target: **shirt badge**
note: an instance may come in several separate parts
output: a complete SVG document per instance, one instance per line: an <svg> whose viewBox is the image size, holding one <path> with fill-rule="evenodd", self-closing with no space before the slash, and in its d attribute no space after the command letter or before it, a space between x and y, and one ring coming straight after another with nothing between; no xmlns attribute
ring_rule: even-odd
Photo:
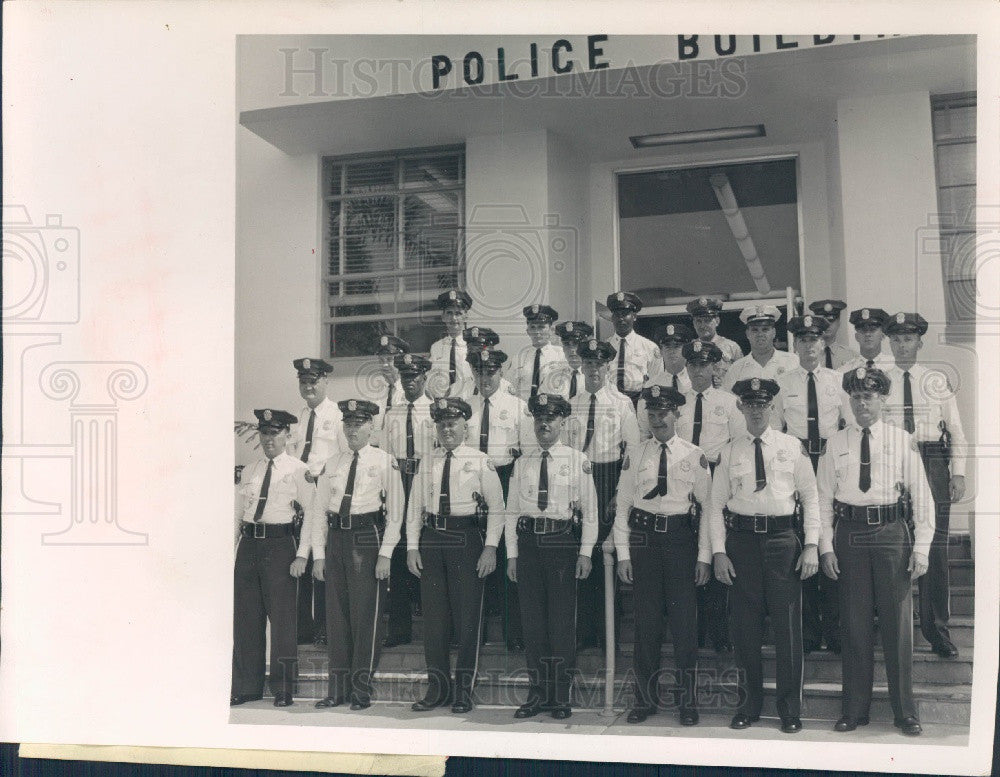
<svg viewBox="0 0 1000 777"><path fill-rule="evenodd" d="M562 477L567 477L569 474L569 469L568 465L560 465L559 474Z"/></svg>
<svg viewBox="0 0 1000 777"><path fill-rule="evenodd" d="M783 463L789 460L789 454L785 449L781 448L776 452L776 460Z"/></svg>

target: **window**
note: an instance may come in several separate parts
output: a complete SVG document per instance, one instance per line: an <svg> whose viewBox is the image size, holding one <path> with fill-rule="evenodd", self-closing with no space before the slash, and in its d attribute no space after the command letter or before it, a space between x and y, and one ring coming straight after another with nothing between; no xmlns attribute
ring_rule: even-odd
<svg viewBox="0 0 1000 777"><path fill-rule="evenodd" d="M324 345L331 358L371 355L381 334L394 334L406 340L414 352L428 352L433 341L444 335L435 299L442 290L465 286L462 259L464 215L464 149L449 148L361 157L323 159L324 245L324 281L328 296L323 315Z"/></svg>
<svg viewBox="0 0 1000 777"><path fill-rule="evenodd" d="M648 307L681 304L697 295L718 294L729 299L755 299L785 296L785 287L800 288L796 159L787 159L639 172L618 175L620 287L635 291Z"/></svg>
<svg viewBox="0 0 1000 777"><path fill-rule="evenodd" d="M933 99L932 109L941 245L941 256L945 293L947 328L949 336L957 334L958 327L964 330L976 319L976 231L975 214L976 192L976 96L972 94L941 96Z"/></svg>

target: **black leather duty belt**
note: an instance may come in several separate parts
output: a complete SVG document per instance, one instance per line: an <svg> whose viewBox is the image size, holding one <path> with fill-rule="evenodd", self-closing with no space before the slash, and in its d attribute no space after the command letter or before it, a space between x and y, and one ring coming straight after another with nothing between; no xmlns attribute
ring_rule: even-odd
<svg viewBox="0 0 1000 777"><path fill-rule="evenodd" d="M477 518L475 514L467 515L453 515L443 516L436 514L429 513L425 515L423 523L425 527L440 531L460 531L470 528L478 528Z"/></svg>
<svg viewBox="0 0 1000 777"><path fill-rule="evenodd" d="M793 527L794 521L794 515L773 515L761 514L747 515L732 513L727 510L724 514L725 522L727 528L734 531L751 532L757 534L767 534L787 530Z"/></svg>
<svg viewBox="0 0 1000 777"><path fill-rule="evenodd" d="M518 534L551 535L566 533L572 529L574 522L570 519L555 519L544 516L531 516L523 515L518 518L517 529Z"/></svg>
<svg viewBox="0 0 1000 777"><path fill-rule="evenodd" d="M628 522L629 528L640 531L659 533L667 533L684 529L690 531L692 527L690 514L686 513L676 514L656 514L637 508L632 508L629 513Z"/></svg>
<svg viewBox="0 0 1000 777"><path fill-rule="evenodd" d="M280 524L269 524L261 522L241 522L240 530L241 536L256 539L266 539L283 537L292 535L293 531L293 523Z"/></svg>
<svg viewBox="0 0 1000 777"><path fill-rule="evenodd" d="M360 514L351 514L342 520L337 512L327 511L326 515L328 527L347 531L348 530L378 526L381 524L381 511L376 511Z"/></svg>
<svg viewBox="0 0 1000 777"><path fill-rule="evenodd" d="M834 501L834 516L840 520L872 526L879 526L896 521L901 517L899 506L894 503L886 505L856 506Z"/></svg>

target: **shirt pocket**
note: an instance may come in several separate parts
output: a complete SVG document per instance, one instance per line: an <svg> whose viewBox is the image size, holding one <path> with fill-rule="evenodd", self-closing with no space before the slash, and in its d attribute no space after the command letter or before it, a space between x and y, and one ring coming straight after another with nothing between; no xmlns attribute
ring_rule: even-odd
<svg viewBox="0 0 1000 777"><path fill-rule="evenodd" d="M794 474L795 464L794 460L789 459L783 461L776 458L773 462L771 468L776 486L783 492L790 493L795 490L795 483Z"/></svg>

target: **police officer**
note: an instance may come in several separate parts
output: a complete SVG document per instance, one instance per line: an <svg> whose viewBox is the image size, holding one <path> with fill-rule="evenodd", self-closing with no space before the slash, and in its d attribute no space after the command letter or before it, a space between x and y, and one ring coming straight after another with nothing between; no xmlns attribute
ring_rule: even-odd
<svg viewBox="0 0 1000 777"><path fill-rule="evenodd" d="M695 336L692 330L684 324L669 323L658 327L654 334L654 340L660 348L662 362L658 363L656 371L646 381L646 388L653 385L668 386L683 394L691 388L690 379L686 370L686 361L683 355L683 348L685 344L694 340ZM648 438L651 434L643 402L640 397L636 406L636 414L641 438Z"/></svg>
<svg viewBox="0 0 1000 777"><path fill-rule="evenodd" d="M567 443L585 454L590 463L597 497L598 532L591 576L579 583L577 595L577 651L603 644L605 611L603 554L600 547L611 531L613 520L613 500L624 461L639 442L639 429L631 402L607 384L608 365L616 358L614 348L607 342L590 339L577 347L585 380L583 388L570 403L571 415L567 425Z"/></svg>
<svg viewBox="0 0 1000 777"><path fill-rule="evenodd" d="M860 367L843 375L843 389L849 394L854 420L830 438L818 469L819 502L823 530L821 540L823 574L839 581L841 621L844 640L842 658L843 715L834 726L836 731L846 732L868 724L874 667L873 624L876 606L895 725L909 736L922 733L912 692L912 580L926 573L928 551L934 531L931 496L911 434L882 420L881 415L890 387L889 379L882 370ZM915 537L909 532L905 492L911 503Z"/></svg>
<svg viewBox="0 0 1000 777"><path fill-rule="evenodd" d="M491 350L499 344L499 335L491 328L476 326L467 328L463 332L463 338L467 346L466 357L467 366L471 367L474 357L478 352ZM478 384L473 370L472 369L473 385L469 402L478 392ZM512 388L507 380L502 379L505 391L513 393Z"/></svg>
<svg viewBox="0 0 1000 777"><path fill-rule="evenodd" d="M824 350L823 335L827 327L826 319L819 316L807 315L792 318L787 325L794 336L794 348L800 362L798 367L782 374L777 381L780 390L775 400L771 425L800 439L815 471L827 440L840 427L842 402L841 373L820 365ZM841 650L839 622L839 595L834 581L822 575L816 575L803 582L803 648L806 653L821 649L825 637L827 650L839 654Z"/></svg>
<svg viewBox="0 0 1000 777"><path fill-rule="evenodd" d="M722 303L719 299L711 297L700 297L690 301L685 308L692 318L692 324L698 338L705 344L714 344L720 351L723 357L716 364L714 369L715 375L714 385L718 388L730 364L743 357L742 349L737 343L717 333L722 309Z"/></svg>
<svg viewBox="0 0 1000 777"><path fill-rule="evenodd" d="M841 313L846 307L846 302L839 300L829 299L815 301L809 304L809 310L816 316L824 318L828 324L827 329L823 332L824 346L820 364L829 369L838 369L858 355L856 352L836 342L841 322Z"/></svg>
<svg viewBox="0 0 1000 777"><path fill-rule="evenodd" d="M434 429L430 414L431 401L425 392L426 376L431 367L430 361L417 354L404 353L394 356L394 367L399 372L403 395L403 401L393 406L386 414L381 448L396 460L401 477L404 495L404 515L408 502L411 485L423 459L429 456L435 444ZM400 644L408 644L412 638L412 605L419 600L419 582L406 567L405 545L400 545L393 555L387 607L389 618L385 647L394 647Z"/></svg>
<svg viewBox="0 0 1000 777"><path fill-rule="evenodd" d="M561 348L551 343L554 322L558 319L558 312L550 306L535 304L522 309L531 346L521 350L510 364L508 378L518 396L526 401L540 391L547 391L563 358Z"/></svg>
<svg viewBox="0 0 1000 777"><path fill-rule="evenodd" d="M946 658L957 658L958 650L950 639L948 627L950 598L949 585L948 544L951 501L961 501L965 492L965 458L966 442L953 390L944 374L916 363L928 324L918 313L898 313L887 321L883 329L888 336L895 363L887 372L892 383L885 410L894 423L914 435L935 505L935 531L928 558L928 572L918 580L921 632L936 654Z"/></svg>
<svg viewBox="0 0 1000 777"><path fill-rule="evenodd" d="M399 374L394 365L396 355L410 352L409 344L404 339L391 335L381 335L376 350L376 354L379 360L379 372L385 383L385 388L379 388L370 399L376 402L380 411L378 417L378 433L372 443L376 445L380 445L385 423L389 411L396 405L403 401L404 396L400 385Z"/></svg>
<svg viewBox="0 0 1000 777"><path fill-rule="evenodd" d="M783 733L795 733L801 730L800 714L802 682L801 581L818 571L819 518L815 475L798 439L769 427L772 401L779 390L777 382L762 377L739 381L733 386L746 421L747 431L724 448L713 478L709 514L715 573L721 583L732 586L730 600L737 661L740 671L740 703L729 728L744 729L759 720L763 699L762 643L765 615L769 615L774 636L776 659L776 703ZM795 532L796 491L801 500L804 517L804 548Z"/></svg>
<svg viewBox="0 0 1000 777"><path fill-rule="evenodd" d="M882 308L861 308L851 312L849 321L855 329L855 339L860 349L860 354L845 362L840 369L843 374L861 367L869 369L874 367L885 371L891 366L892 362L891 356L882 352L882 345L884 337L883 326L890 316Z"/></svg>
<svg viewBox="0 0 1000 777"><path fill-rule="evenodd" d="M657 711L664 607L668 613L680 694L678 702L681 726L695 725L699 719L696 700L697 626L696 588L709 580L712 556L707 521L698 521L700 506L707 504L710 482L707 459L700 448L680 438L675 432L680 407L686 403L684 395L668 386L654 385L643 390L644 405L653 437L633 449L618 485L614 530L614 539L619 561L618 576L625 583L634 584L636 703L626 720L638 724Z"/></svg>
<svg viewBox="0 0 1000 777"><path fill-rule="evenodd" d="M231 706L262 699L264 685L266 624L271 625L269 686L274 696L274 706L283 707L292 704L297 665L296 614L296 578L302 575L309 557L311 522L307 522L305 537L297 550L293 530L296 501L307 507L313 486L307 486L302 476L306 464L286 452L290 426L298 421L295 416L283 410L255 409L263 458L244 468L236 506L236 554L234 572L234 601Z"/></svg>
<svg viewBox="0 0 1000 777"><path fill-rule="evenodd" d="M437 298L446 332L445 336L432 344L430 351L431 368L427 378L427 390L431 397L450 396L460 396L467 399L473 389L474 382L465 360L467 349L463 335L472 301L471 296L463 290L452 289L440 294Z"/></svg>
<svg viewBox="0 0 1000 777"><path fill-rule="evenodd" d="M504 527L504 501L497 471L487 454L464 444L471 408L463 399L450 397L437 399L431 407L440 446L414 480L407 515L407 561L410 571L420 579L426 618L424 652L428 669L428 689L425 697L412 704L413 711L427 711L450 702L453 714L471 711L482 627L483 579L496 569L496 552ZM448 647L450 626L456 614L459 647L454 682L452 684ZM478 516L485 511L485 521Z"/></svg>
<svg viewBox="0 0 1000 777"><path fill-rule="evenodd" d="M699 447L706 456L711 473L715 469L725 444L746 432L746 424L735 395L728 391L714 387L715 368L723 359L722 353L716 345L697 339L684 345L682 352L691 386L684 395L685 401L678 409L679 415L676 425L677 436ZM698 646L703 647L711 640L712 647L720 654L732 651L727 610L729 589L712 575L706 584L697 588L698 608Z"/></svg>
<svg viewBox="0 0 1000 777"><path fill-rule="evenodd" d="M737 381L758 377L774 380L784 372L794 368L799 364L796 355L775 348L775 326L781 315L780 309L772 305L758 304L745 308L740 314L740 319L746 326L746 332L752 351L745 356L735 361L727 371L721 386L731 391Z"/></svg>
<svg viewBox="0 0 1000 777"><path fill-rule="evenodd" d="M646 380L662 368L662 363L660 350L656 343L636 333L634 327L638 313L642 308L642 302L638 296L630 292L619 291L608 296L606 303L611 312L615 333L607 340L616 352L617 356L613 371L613 383L617 390L629 398L635 408Z"/></svg>
<svg viewBox="0 0 1000 777"><path fill-rule="evenodd" d="M307 405L298 413L303 422L294 424L290 431L288 453L308 464L302 476L313 486L327 459L335 453L346 450L347 446L343 436L341 414L336 404L326 396L333 367L323 359L303 358L292 361L298 377L299 392ZM297 595L297 607L298 637L301 644L312 642L321 645L326 643L324 584L313 580L311 559L299 581Z"/></svg>
<svg viewBox="0 0 1000 777"><path fill-rule="evenodd" d="M383 612L392 554L401 536L403 493L397 462L386 452L370 445L378 406L366 400L352 399L338 402L349 450L329 458L318 482L313 506L312 545L315 578L327 581L328 695L315 704L320 708L336 707L349 700L352 711L371 706L372 677L379 660Z"/></svg>
<svg viewBox="0 0 1000 777"><path fill-rule="evenodd" d="M539 393L528 401L538 445L517 460L511 481L505 530L509 579L518 583L530 686L527 701L516 710L515 718L529 718L547 709L556 720L570 717L569 691L575 666L575 637L576 581L586 579L591 569L591 558L597 535L596 496L589 462L583 453L558 442L571 406L562 396ZM574 536L575 516L580 516L580 540Z"/></svg>
<svg viewBox="0 0 1000 777"><path fill-rule="evenodd" d="M532 418L527 408L527 403L503 387L506 382L500 375L500 370L508 356L502 351L501 350L472 351L466 356L477 382L477 390L470 401L472 415L468 424L466 444L488 456L498 475L505 503L509 492L509 484L515 461L524 449L534 443L534 432ZM485 578L485 607L487 614L502 615L504 638L510 652L523 652L524 646L517 586L506 577L506 544L499 546L498 569Z"/></svg>
<svg viewBox="0 0 1000 777"><path fill-rule="evenodd" d="M582 387L584 379L581 371L582 363L577 353L577 349L580 343L590 339L593 335L593 327L588 323L581 321L566 321L556 325L555 331L560 340L565 361L559 365L548 388L554 389L553 393L559 393L570 401L578 394Z"/></svg>

